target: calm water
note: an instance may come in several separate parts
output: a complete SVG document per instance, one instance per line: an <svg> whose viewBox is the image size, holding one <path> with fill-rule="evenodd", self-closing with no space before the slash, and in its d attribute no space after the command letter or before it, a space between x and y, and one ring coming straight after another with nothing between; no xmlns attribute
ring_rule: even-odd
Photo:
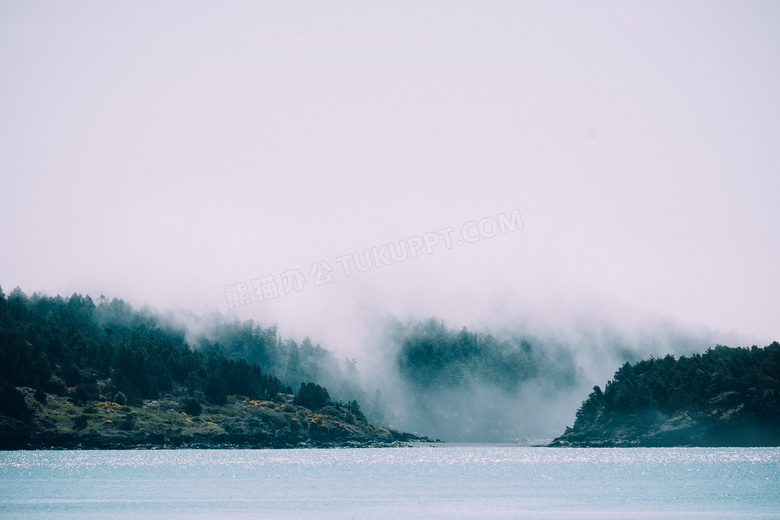
<svg viewBox="0 0 780 520"><path fill-rule="evenodd" d="M437 518L534 518L557 519L582 518L780 518L780 449L561 449L481 446L378 449L194 451L66 451L0 452L0 518L39 519L68 518L76 519L275 518L361 519L382 518L426 519Z"/></svg>

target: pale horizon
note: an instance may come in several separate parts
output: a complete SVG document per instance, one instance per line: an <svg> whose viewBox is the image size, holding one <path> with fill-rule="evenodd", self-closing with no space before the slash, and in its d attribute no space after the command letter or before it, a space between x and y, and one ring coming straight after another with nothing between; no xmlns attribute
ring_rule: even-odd
<svg viewBox="0 0 780 520"><path fill-rule="evenodd" d="M330 349L361 353L377 318L420 319L437 316L453 328L500 330L523 322L540 329L562 329L586 319L636 335L664 322L737 347L780 340L780 153L780 6L774 2L714 3L634 2L625 4L441 3L229 4L150 3L114 4L5 3L0 8L1 193L0 216L0 284L6 295L18 285L26 293L103 295L161 309L185 309L199 314L211 309L267 326L277 322L282 334L299 340L307 335ZM252 281L274 275L279 295L259 302ZM237 306L229 291L244 283L250 300ZM493 223L512 224L513 214L523 226L494 232Z"/></svg>

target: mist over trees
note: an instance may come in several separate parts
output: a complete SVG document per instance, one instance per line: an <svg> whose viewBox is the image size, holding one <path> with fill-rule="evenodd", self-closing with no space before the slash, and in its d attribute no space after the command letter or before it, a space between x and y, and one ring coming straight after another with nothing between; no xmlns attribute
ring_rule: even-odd
<svg viewBox="0 0 780 520"><path fill-rule="evenodd" d="M707 331L692 331L664 320L650 320L622 328L596 317L579 318L554 324L525 318L500 327L452 327L435 318L402 323L392 318L387 319L381 332L372 342L373 365L363 365L369 381L379 389L385 421L395 427L453 441L537 443L552 439L570 422L583 397L595 383L604 380L625 362L635 362L647 357L673 353L678 355L701 351L714 344ZM365 388L369 395L374 389Z"/></svg>
<svg viewBox="0 0 780 520"><path fill-rule="evenodd" d="M157 398L161 393L184 390L192 397L187 401L191 411L198 409L200 400L223 405L229 395L239 395L255 399L273 399L280 393L292 394L294 389L305 392L298 400L320 407L331 401L342 401L357 414L366 398L360 388L355 360L346 359L340 364L334 354L307 338L299 344L279 337L275 326L264 328L252 322L227 321L220 316L197 325L198 332L193 332L168 313L159 313L150 309L137 310L123 300L101 297L96 303L90 296L51 297L35 293L28 297L18 288L6 296L0 287L0 413L23 419L30 414L17 387L32 388L39 400L44 401L47 393L70 398L77 402L108 400L137 405L144 400Z"/></svg>
<svg viewBox="0 0 780 520"><path fill-rule="evenodd" d="M346 402L355 401L363 406L370 405L363 390L356 359L340 359L332 352L306 337L299 343L292 339L285 339L279 336L276 325L264 327L252 321L227 320L221 315L198 317L190 314L186 316L170 316L171 323L179 323L181 327L191 329L187 335L189 343L197 350L217 349L229 359L236 361L242 360L262 367L264 372L280 380L284 385L297 390L304 384L315 383L326 389L333 400Z"/></svg>
<svg viewBox="0 0 780 520"><path fill-rule="evenodd" d="M400 345L398 356L398 365L400 373L405 380L420 390L457 388L469 391L475 387L489 383L509 394L517 394L523 385L535 380L554 389L572 385L576 379L576 368L569 352L562 348L554 352L534 346L532 338L512 337L501 340L489 334L469 332L465 327L459 330L448 330L443 322L432 318L421 323L399 328L396 340Z"/></svg>
<svg viewBox="0 0 780 520"><path fill-rule="evenodd" d="M198 350L192 350L185 341L185 332L162 321L156 313L136 310L122 300L101 298L97 304L88 296L73 295L68 298L35 295L28 297L18 288L6 297L0 288L0 413L22 418L26 412L20 405L18 387L32 388L39 400L45 399L46 392L71 398L83 402L101 399L119 400L134 404L157 397L161 393L184 387L191 395L219 404L224 403L229 395L242 395L252 398L270 398L291 390L278 379L266 373L259 365L243 359L231 359L215 344L201 344Z"/></svg>
<svg viewBox="0 0 780 520"><path fill-rule="evenodd" d="M279 336L276 325L264 327L250 321L229 320L217 313L201 315L135 309L121 299L100 297L95 303L89 296L52 297L37 294L27 297L18 287L6 296L0 288L0 413L20 418L29 413L19 387L31 388L40 401L49 393L84 403L99 399L135 405L166 392L186 392L189 409L195 415L203 403L224 404L230 394L269 400L281 393L296 394L296 401L315 408L337 401L373 423L451 441L524 442L552 439L570 421L587 390L622 364L621 372L600 396L592 395L577 414L578 423L613 407L640 406L643 398L662 408L673 403L688 403L698 394L712 389L677 385L697 380L679 367L705 362L696 357L663 358L673 345L687 353L703 345L707 340L669 327L628 339L612 328L587 328L574 335L520 325L496 331L450 327L438 319L402 323L390 317L378 325L363 359L346 359L307 338L299 342ZM674 361L673 379L666 385L659 367L647 372L645 363L669 366ZM750 379L736 368L717 372L746 383ZM630 363L661 352L663 357L635 366ZM633 377L644 372L661 374L657 376ZM705 355L708 364L715 354Z"/></svg>
<svg viewBox="0 0 780 520"><path fill-rule="evenodd" d="M425 321L405 324L390 324L388 332L403 406L398 407L395 419L405 427L414 430L424 428L432 435L450 440L471 441L505 441L520 439L538 418L528 399L545 394L548 402L579 387L577 367L571 354L565 346L518 333L499 336L460 329L449 329L442 321L432 318Z"/></svg>

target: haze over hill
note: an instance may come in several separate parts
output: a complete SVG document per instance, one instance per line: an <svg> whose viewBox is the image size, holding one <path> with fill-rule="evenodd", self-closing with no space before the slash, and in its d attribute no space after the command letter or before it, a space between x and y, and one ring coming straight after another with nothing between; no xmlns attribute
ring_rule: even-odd
<svg viewBox="0 0 780 520"><path fill-rule="evenodd" d="M375 340L360 358L344 358L307 337L300 342L281 336L276 327L225 318L221 313L202 316L135 308L121 300L102 297L97 301L75 294L66 298L34 294L28 297L17 287L6 297L0 288L0 414L23 420L50 421L39 409L50 401L86 404L112 402L146 406L159 399L187 414L185 401L223 407L229 401L273 400L283 404L293 391L298 399L309 386L324 394L323 404L331 398L378 425L453 441L490 442L537 442L551 439L568 425L587 391L616 366L643 358L703 351L711 339L668 324L661 324L643 337L629 337L603 324L598 331L579 330L579 335L546 333L523 326L498 331L454 329L437 319L403 323L391 318L374 328ZM295 439L300 432L289 425L284 438Z"/></svg>
<svg viewBox="0 0 780 520"><path fill-rule="evenodd" d="M525 410L507 430L530 436L556 435L593 385L604 383L621 363L667 353L686 354L721 344L736 346L766 345L780 338L780 205L780 156L776 145L780 131L780 7L776 2L687 4L642 1L624 5L374 2L307 5L240 2L224 5L176 2L121 4L3 3L0 7L0 139L0 245L0 283L6 291L121 298L138 308L147 305L176 314L195 339L213 312L268 328L276 324L279 337L303 345L306 336L332 353L338 367L351 358L369 394L380 388L391 420L417 429L424 419L445 437L454 418L446 407L429 412L434 404L452 402L488 415L457 420L486 425L496 410ZM461 388L435 377L437 398L410 401L423 376L397 363L399 353L415 351L408 338L428 334L427 319L436 319L445 343L457 346L463 326L469 333L462 359L472 359L474 345L485 346L494 358L525 352L541 366L525 384L496 391L466 361L447 359L442 366L470 380ZM534 417L537 399L549 399L555 411Z"/></svg>

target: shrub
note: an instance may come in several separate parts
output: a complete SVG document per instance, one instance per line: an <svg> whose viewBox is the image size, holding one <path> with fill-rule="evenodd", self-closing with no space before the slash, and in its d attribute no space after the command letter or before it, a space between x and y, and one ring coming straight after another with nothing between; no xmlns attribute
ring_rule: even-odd
<svg viewBox="0 0 780 520"><path fill-rule="evenodd" d="M74 421L74 426L76 430L81 430L85 428L88 424L88 415L84 413L82 413L82 414L76 417Z"/></svg>
<svg viewBox="0 0 780 520"><path fill-rule="evenodd" d="M190 416L199 416L202 411L202 407L200 403L197 399L189 398L184 400L182 404L183 406L182 411Z"/></svg>
<svg viewBox="0 0 780 520"><path fill-rule="evenodd" d="M32 414L26 403L24 395L12 386L2 386L0 389L0 414L7 415L21 420L25 420L30 418Z"/></svg>
<svg viewBox="0 0 780 520"><path fill-rule="evenodd" d="M330 398L328 390L314 383L302 383L298 393L293 400L294 404L308 408L313 410L321 408L330 402Z"/></svg>
<svg viewBox="0 0 780 520"><path fill-rule="evenodd" d="M123 392L119 391L114 395L113 401L121 406L125 406L127 403L127 398L126 396Z"/></svg>
<svg viewBox="0 0 780 520"><path fill-rule="evenodd" d="M130 430L134 427L135 423L135 415L131 412L126 412L123 417L119 424L119 428L123 430Z"/></svg>
<svg viewBox="0 0 780 520"><path fill-rule="evenodd" d="M53 374L48 381L45 386L45 390L50 393L58 395L63 396L67 394L67 388L65 383L63 379Z"/></svg>

